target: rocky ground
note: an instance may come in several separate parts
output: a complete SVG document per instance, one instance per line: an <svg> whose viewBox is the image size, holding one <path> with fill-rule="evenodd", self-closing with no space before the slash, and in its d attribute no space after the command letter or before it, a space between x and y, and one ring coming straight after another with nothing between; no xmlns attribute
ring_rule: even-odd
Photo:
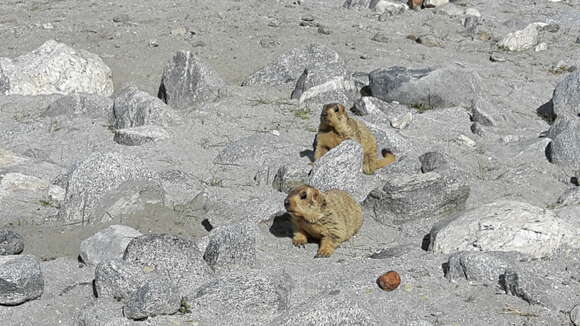
<svg viewBox="0 0 580 326"><path fill-rule="evenodd" d="M0 325L580 325L580 70L580 1L548 1L426 1L412 11L405 2L365 0L192 1L118 2L3 0L0 4L0 221ZM316 242L299 249L291 246L289 220L282 204L288 190L305 182L322 190L343 189L364 206L364 227L329 258L315 260ZM398 160L370 177L361 173L361 148L356 142L345 142L313 164L312 147L323 103L342 102L354 117L366 122L381 147L392 150ZM377 284L378 276L396 270L402 281L394 291L383 291Z"/></svg>

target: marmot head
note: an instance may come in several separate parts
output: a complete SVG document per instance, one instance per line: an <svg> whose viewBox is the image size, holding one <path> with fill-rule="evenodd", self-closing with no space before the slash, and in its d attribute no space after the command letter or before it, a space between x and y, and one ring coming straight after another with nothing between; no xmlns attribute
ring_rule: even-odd
<svg viewBox="0 0 580 326"><path fill-rule="evenodd" d="M316 223L319 218L323 216L323 210L326 206L326 201L322 192L315 188L305 185L296 188L290 192L284 202L286 210L292 215L296 217L300 217L310 223Z"/></svg>
<svg viewBox="0 0 580 326"><path fill-rule="evenodd" d="M345 123L348 118L347 114L346 109L342 104L336 103L331 103L323 106L321 117L321 123L333 127L339 126Z"/></svg>

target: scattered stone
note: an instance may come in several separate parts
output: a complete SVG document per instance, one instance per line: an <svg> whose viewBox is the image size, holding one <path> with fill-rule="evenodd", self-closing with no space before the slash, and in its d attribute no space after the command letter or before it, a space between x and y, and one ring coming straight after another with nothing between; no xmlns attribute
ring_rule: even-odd
<svg viewBox="0 0 580 326"><path fill-rule="evenodd" d="M24 302L35 299L41 296L44 290L44 281L39 261L36 257L29 255L17 256L0 256L0 305L18 305Z"/></svg>
<svg viewBox="0 0 580 326"><path fill-rule="evenodd" d="M145 268L141 265L130 263L120 259L114 259L97 264L95 271L95 279L94 284L97 297L102 298L113 298L119 301L126 302L147 280L151 279L158 278L159 274L151 268Z"/></svg>
<svg viewBox="0 0 580 326"><path fill-rule="evenodd" d="M271 38L260 39L259 43L262 48L272 48L280 46L281 44L277 39Z"/></svg>
<svg viewBox="0 0 580 326"><path fill-rule="evenodd" d="M433 171L439 172L448 169L450 165L447 157L443 154L439 152L429 152L424 154L419 157L419 161L421 162L421 169L422 173L427 173Z"/></svg>
<svg viewBox="0 0 580 326"><path fill-rule="evenodd" d="M540 27L542 31L546 31L551 33L555 33L559 31L560 29L560 25L556 23L549 23L549 24L542 26L540 26Z"/></svg>
<svg viewBox="0 0 580 326"><path fill-rule="evenodd" d="M77 92L93 93L104 96L110 96L113 92L112 74L110 68L96 55L84 50L75 50L64 44L49 40L31 52L13 59L0 57L0 95L15 95L69 94Z"/></svg>
<svg viewBox="0 0 580 326"><path fill-rule="evenodd" d="M168 315L176 313L180 309L181 303L181 298L177 286L168 278L159 278L147 281L131 296L124 308L124 315L128 318L138 320L153 316L162 315Z"/></svg>
<svg viewBox="0 0 580 326"><path fill-rule="evenodd" d="M468 8L466 9L465 10L465 15L468 16L481 17L481 13L475 8Z"/></svg>
<svg viewBox="0 0 580 326"><path fill-rule="evenodd" d="M538 42L538 35L539 37L538 29L547 24L543 23L534 23L529 25L524 29L511 33L507 34L503 39L499 41L498 46L507 50L512 51L522 51L527 50L535 46Z"/></svg>
<svg viewBox="0 0 580 326"><path fill-rule="evenodd" d="M0 256L9 255L17 255L21 253L24 249L24 240L22 236L18 233L14 231L10 230L0 230Z"/></svg>
<svg viewBox="0 0 580 326"><path fill-rule="evenodd" d="M539 44L534 47L534 51L537 52L544 51L548 49L547 43L543 42Z"/></svg>
<svg viewBox="0 0 580 326"><path fill-rule="evenodd" d="M369 256L369 258L376 259L386 259L391 258L400 257L417 248L413 245L401 245L396 247L386 248L382 249L377 252L376 252Z"/></svg>
<svg viewBox="0 0 580 326"><path fill-rule="evenodd" d="M490 56L490 61L495 62L504 62L506 61L505 57L504 57L499 54L494 52Z"/></svg>
<svg viewBox="0 0 580 326"><path fill-rule="evenodd" d="M477 29L480 24L480 18L477 16L471 15L467 15L463 20L463 25L466 29L466 31L470 34L475 34L477 31Z"/></svg>
<svg viewBox="0 0 580 326"><path fill-rule="evenodd" d="M188 109L194 106L217 100L224 95L226 84L210 66L188 51L178 51L166 65L163 72L158 94L159 98L172 107L179 110Z"/></svg>
<svg viewBox="0 0 580 326"><path fill-rule="evenodd" d="M441 6L449 3L449 0L424 0L423 3L423 7L426 8L433 8Z"/></svg>
<svg viewBox="0 0 580 326"><path fill-rule="evenodd" d="M51 23L45 23L41 25L42 29L47 30L51 30L55 28L53 24Z"/></svg>
<svg viewBox="0 0 580 326"><path fill-rule="evenodd" d="M390 42L390 38L387 35L387 34L381 32L377 32L371 39L371 40L382 43L388 43Z"/></svg>
<svg viewBox="0 0 580 326"><path fill-rule="evenodd" d="M386 291L392 291L394 290L400 285L401 281L400 277L398 273L394 271L390 271L382 275L377 279L377 283L381 289L385 290Z"/></svg>
<svg viewBox="0 0 580 326"><path fill-rule="evenodd" d="M579 35L576 39L575 43L578 44L580 44L580 37Z"/></svg>
<svg viewBox="0 0 580 326"><path fill-rule="evenodd" d="M127 14L120 14L112 18L113 22L120 23L126 23L130 21L130 16Z"/></svg>
<svg viewBox="0 0 580 326"><path fill-rule="evenodd" d="M209 243L205 250L204 259L214 270L225 268L232 268L233 265L236 269L242 266L254 266L256 262L256 246L257 236L259 231L256 225L252 223L242 223L230 225L222 226L212 230L209 236Z"/></svg>
<svg viewBox="0 0 580 326"><path fill-rule="evenodd" d="M311 15L307 15L305 16L304 16L300 19L303 21L313 21L316 19Z"/></svg>
<svg viewBox="0 0 580 326"><path fill-rule="evenodd" d="M69 223L76 222L84 224L108 221L114 216L131 212L143 208L146 203L163 203L164 195L158 176L146 168L140 159L131 155L118 153L97 153L91 155L71 170L68 177L65 197L58 215Z"/></svg>
<svg viewBox="0 0 580 326"><path fill-rule="evenodd" d="M574 188L569 189L560 196L556 202L557 206L559 207L576 205L580 205L580 188L576 187Z"/></svg>
<svg viewBox="0 0 580 326"><path fill-rule="evenodd" d="M187 35L187 33L188 33L186 28L182 26L180 26L170 31L170 33L172 36L179 37L183 37Z"/></svg>
<svg viewBox="0 0 580 326"><path fill-rule="evenodd" d="M148 41L148 46L152 48L154 48L159 47L159 43L158 40L154 39L152 39Z"/></svg>
<svg viewBox="0 0 580 326"><path fill-rule="evenodd" d="M122 225L112 225L107 228L82 241L80 249L81 251L80 255L83 262L93 265L115 259L121 259L123 256L126 248L131 239L143 234L140 232L130 227Z"/></svg>
<svg viewBox="0 0 580 326"><path fill-rule="evenodd" d="M319 25L318 28L318 33L325 35L329 35L333 32L332 31L328 26L323 25Z"/></svg>
<svg viewBox="0 0 580 326"><path fill-rule="evenodd" d="M518 257L517 253L501 252L493 252L495 251L485 252L462 251L453 254L449 257L447 265L445 268L445 277L451 281L467 280L468 281L476 281L491 285L495 285L499 283L500 276L509 270L515 268L515 262Z"/></svg>
<svg viewBox="0 0 580 326"><path fill-rule="evenodd" d="M439 39L433 35L422 35L424 36L419 36L416 41L419 44L429 47L442 47L443 45Z"/></svg>
<svg viewBox="0 0 580 326"><path fill-rule="evenodd" d="M147 143L159 141L171 138L171 135L163 127L151 125L146 125L132 128L122 129L115 130L114 141L119 144L130 146L139 146Z"/></svg>
<svg viewBox="0 0 580 326"><path fill-rule="evenodd" d="M114 115L114 127L117 129L123 129L137 127L147 125L158 125L164 127L168 126L179 119L173 109L161 101L161 100L146 93L133 86L129 86L122 90L117 96L114 101L113 113Z"/></svg>
<svg viewBox="0 0 580 326"><path fill-rule="evenodd" d="M53 117L64 115L69 116L86 116L95 119L104 119L108 122L113 121L113 100L108 97L106 97L94 94L82 93L73 93L73 94L62 97L50 104L44 113L44 116Z"/></svg>
<svg viewBox="0 0 580 326"><path fill-rule="evenodd" d="M566 222L557 217L553 212L522 202L501 200L468 211L457 217L437 224L432 229L430 233L430 248L433 252L446 254L461 251L516 251L538 258L550 256L557 249L564 244L574 247L579 245L575 240L577 236L576 231Z"/></svg>
<svg viewBox="0 0 580 326"><path fill-rule="evenodd" d="M409 8L405 4L399 3L383 0L373 1L374 7L374 11L381 14L378 20L385 19L389 17L396 15L401 14Z"/></svg>

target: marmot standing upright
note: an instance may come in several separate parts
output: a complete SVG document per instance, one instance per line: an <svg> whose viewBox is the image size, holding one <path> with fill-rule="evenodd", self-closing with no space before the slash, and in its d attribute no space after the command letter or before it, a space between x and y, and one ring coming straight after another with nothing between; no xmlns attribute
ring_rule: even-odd
<svg viewBox="0 0 580 326"><path fill-rule="evenodd" d="M337 103L325 104L322 111L320 123L316 139L316 144L314 154L315 161L319 159L327 152L338 145L343 141L347 139L351 139L356 141L361 144L363 151L363 172L366 174L373 174L376 170L394 162L396 159L395 155L387 151L384 152L382 158L377 158L377 147L376 140L374 136L362 121L349 117L344 106Z"/></svg>
<svg viewBox="0 0 580 326"><path fill-rule="evenodd" d="M312 187L304 185L294 189L288 195L284 202L285 208L290 214L293 227L293 234L292 243L296 246L302 246L312 239L321 240L316 257L330 257L341 242L348 241L361 228L363 221L363 212L361 206L345 192L340 190L331 190L324 192Z"/></svg>

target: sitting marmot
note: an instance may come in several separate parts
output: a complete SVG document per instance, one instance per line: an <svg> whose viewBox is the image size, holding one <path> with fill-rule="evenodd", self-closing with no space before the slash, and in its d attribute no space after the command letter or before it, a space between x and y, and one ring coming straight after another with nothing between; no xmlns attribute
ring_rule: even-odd
<svg viewBox="0 0 580 326"><path fill-rule="evenodd" d="M316 144L314 154L315 161L319 159L327 152L338 145L343 141L347 139L351 139L360 143L363 149L363 172L366 174L373 174L376 170L396 161L395 155L387 151L383 151L383 158L377 158L377 149L376 140L374 136L362 121L349 117L344 106L336 103L332 103L324 105L321 115L321 119L316 139Z"/></svg>
<svg viewBox="0 0 580 326"><path fill-rule="evenodd" d="M320 240L320 245L316 257L330 257L339 244L351 238L361 228L363 221L362 207L345 192L340 190L333 190L322 192L315 188L305 185L294 189L288 195L284 203L286 209L292 218L293 232L292 243L296 246L302 246L310 239Z"/></svg>

